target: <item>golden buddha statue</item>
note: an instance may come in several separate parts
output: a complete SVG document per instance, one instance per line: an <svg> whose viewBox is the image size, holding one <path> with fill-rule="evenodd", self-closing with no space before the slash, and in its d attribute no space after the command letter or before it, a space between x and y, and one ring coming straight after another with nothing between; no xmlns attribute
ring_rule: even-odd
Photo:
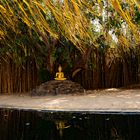
<svg viewBox="0 0 140 140"><path fill-rule="evenodd" d="M64 72L63 74L61 65L59 65L58 70L57 74L56 72L56 76L55 80L66 80L65 76L64 78Z"/></svg>

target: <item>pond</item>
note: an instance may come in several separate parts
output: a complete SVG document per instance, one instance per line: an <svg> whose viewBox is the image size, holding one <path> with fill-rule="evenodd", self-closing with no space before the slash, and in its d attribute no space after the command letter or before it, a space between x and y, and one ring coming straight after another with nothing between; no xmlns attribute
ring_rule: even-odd
<svg viewBox="0 0 140 140"><path fill-rule="evenodd" d="M131 113L127 112L123 113L112 113L106 112L99 113L77 112L64 112L54 111L56 112L48 111L23 110L13 109L6 109L2 108L4 109L0 109L0 140L140 140L140 133L139 135L140 127L140 114L136 113Z"/></svg>

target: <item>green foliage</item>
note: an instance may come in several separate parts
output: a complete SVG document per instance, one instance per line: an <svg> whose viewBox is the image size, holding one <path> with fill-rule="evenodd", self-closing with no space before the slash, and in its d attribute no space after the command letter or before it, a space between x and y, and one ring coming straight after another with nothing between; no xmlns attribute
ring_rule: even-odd
<svg viewBox="0 0 140 140"><path fill-rule="evenodd" d="M28 0L15 0L17 1L0 0L0 50L1 56L9 57L13 60L20 65L24 64L27 60L31 58L35 59L38 67L42 65L47 60L47 69L52 72L53 66L56 62L61 63L66 63L70 69L74 65L73 53L77 52L74 55L81 55L81 59L85 55L87 50L91 47L92 49L97 48L104 53L108 53L107 52L109 48L119 48L121 47L124 52L129 50L134 46L130 45L133 44L136 46L139 44L139 31L140 27L139 24L140 20L139 19L140 15L139 11L140 9L138 4L133 0L130 3L128 0L124 1L112 0L107 1L103 0L102 1L82 0L72 0L70 1L66 0L62 1L46 0L48 1L36 0L32 1ZM115 36L116 40L112 37Z"/></svg>

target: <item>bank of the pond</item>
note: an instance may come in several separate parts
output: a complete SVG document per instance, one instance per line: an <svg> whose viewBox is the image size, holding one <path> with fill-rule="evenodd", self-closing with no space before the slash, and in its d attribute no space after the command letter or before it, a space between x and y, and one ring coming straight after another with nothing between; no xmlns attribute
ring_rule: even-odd
<svg viewBox="0 0 140 140"><path fill-rule="evenodd" d="M118 113L116 112L123 113L134 113L132 112L140 113L140 90L138 89L125 90L123 89L107 89L105 90L101 90L87 91L86 90L85 95L67 95L43 96L39 96L19 95L1 95L0 98L0 108L7 108L25 110L29 110L50 111L57 111L64 112L62 111L79 112L86 112L95 113L100 112L100 113L104 112L111 113L111 112Z"/></svg>
<svg viewBox="0 0 140 140"><path fill-rule="evenodd" d="M64 140L140 140L139 130L140 132L140 90L133 90L111 89L96 91L87 91L85 95L66 95L44 96L34 96L34 97L27 95L0 95L0 140Z"/></svg>

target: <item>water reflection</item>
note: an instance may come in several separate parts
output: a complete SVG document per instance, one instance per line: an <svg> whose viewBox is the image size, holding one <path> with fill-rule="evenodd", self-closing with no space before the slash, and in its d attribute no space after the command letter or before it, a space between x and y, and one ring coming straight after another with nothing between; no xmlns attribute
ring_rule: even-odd
<svg viewBox="0 0 140 140"><path fill-rule="evenodd" d="M5 109L1 109L0 112L0 140L140 140L140 134L139 136L140 126L140 115L136 114L90 114L84 113L56 112L45 112L29 111L17 110Z"/></svg>

